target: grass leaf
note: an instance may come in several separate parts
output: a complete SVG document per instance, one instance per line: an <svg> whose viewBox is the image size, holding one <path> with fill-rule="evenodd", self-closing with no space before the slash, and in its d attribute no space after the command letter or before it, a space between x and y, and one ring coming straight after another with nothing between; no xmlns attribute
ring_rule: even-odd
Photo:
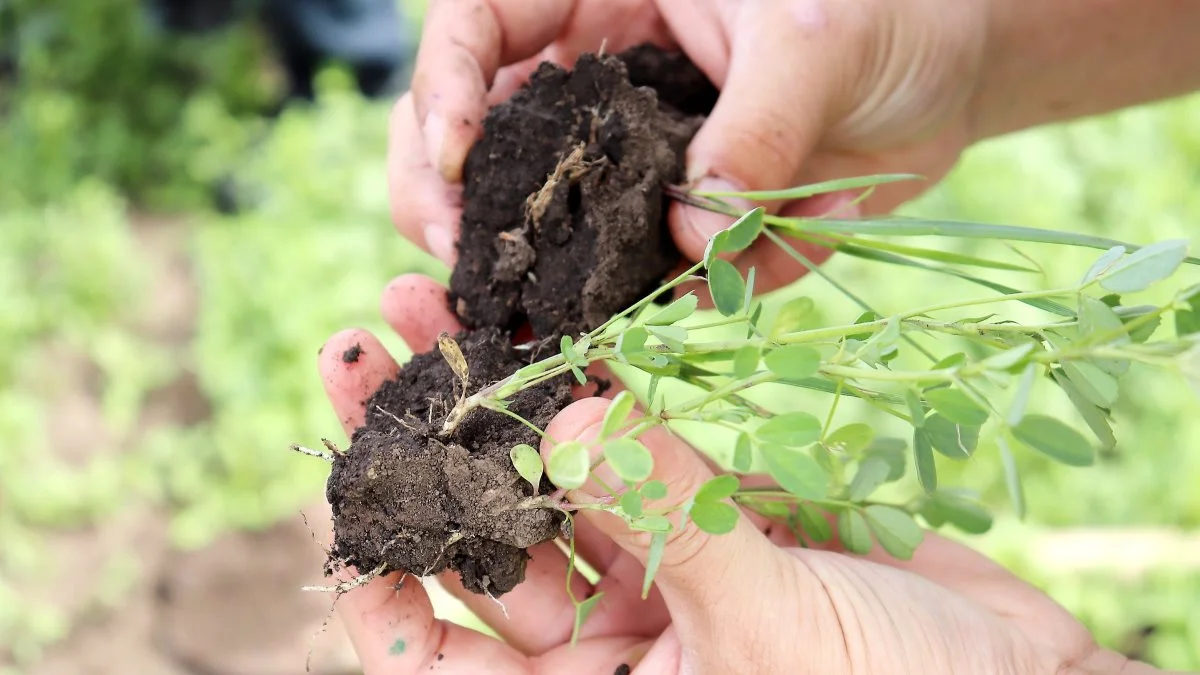
<svg viewBox="0 0 1200 675"><path fill-rule="evenodd" d="M797 200L831 192L867 188L900 181L923 180L922 176L914 174L880 174L880 175L856 177L831 180L808 185L776 190L750 191L697 191L693 194L704 197L736 197L753 201Z"/></svg>

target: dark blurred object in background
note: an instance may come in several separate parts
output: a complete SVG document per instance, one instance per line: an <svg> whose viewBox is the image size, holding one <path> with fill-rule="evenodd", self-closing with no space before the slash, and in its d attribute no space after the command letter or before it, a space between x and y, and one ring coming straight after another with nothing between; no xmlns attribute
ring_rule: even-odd
<svg viewBox="0 0 1200 675"><path fill-rule="evenodd" d="M396 93L402 88L412 45L396 0L148 0L150 9L160 26L168 30L184 33L197 33L218 29L251 14L258 14L280 53L280 59L289 76L291 97L307 100L314 98L313 79L320 67L328 62L343 62L353 71L360 91L366 96L374 98Z"/></svg>

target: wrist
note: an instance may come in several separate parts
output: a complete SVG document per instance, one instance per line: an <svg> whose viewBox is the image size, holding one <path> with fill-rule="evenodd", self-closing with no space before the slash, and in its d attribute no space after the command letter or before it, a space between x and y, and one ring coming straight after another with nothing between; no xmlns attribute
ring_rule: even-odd
<svg viewBox="0 0 1200 675"><path fill-rule="evenodd" d="M1200 23L1200 4L1191 0L1069 0L985 0L987 31L981 73L969 111L974 141L1042 124L1111 111L1123 107L1183 94L1200 88L1200 44L1193 36Z"/></svg>

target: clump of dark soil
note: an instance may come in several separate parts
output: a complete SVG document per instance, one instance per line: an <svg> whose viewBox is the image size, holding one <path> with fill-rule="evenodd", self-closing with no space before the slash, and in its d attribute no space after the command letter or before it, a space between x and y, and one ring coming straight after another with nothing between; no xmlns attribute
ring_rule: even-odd
<svg viewBox="0 0 1200 675"><path fill-rule="evenodd" d="M484 133L467 158L464 173L464 206L457 264L451 277L450 304L468 330L456 338L470 368L468 388L472 392L504 378L546 351L514 348L514 335L529 325L535 338L555 345L559 336L591 329L656 288L680 260L666 229L664 186L682 180L685 147L716 98L716 90L686 58L641 46L615 57L582 56L572 71L544 63L512 100L492 108L484 122ZM554 490L545 478L535 491L514 469L508 454L515 444L539 445L539 434L511 417L481 408L469 414L447 438L440 435L444 420L462 393L462 385L439 350L416 355L395 380L386 383L369 399L366 423L353 434L351 448L336 456L326 493L333 510L335 535L330 564L349 564L364 572L380 567L425 575L455 569L468 590L499 596L523 581L529 547L557 536L564 522L559 510L530 506L531 498ZM571 401L571 380L565 377L519 392L508 409L541 428Z"/></svg>
<svg viewBox="0 0 1200 675"><path fill-rule="evenodd" d="M497 326L512 330L528 322L536 337L555 337L591 329L657 286L680 260L663 222L666 205L662 186L683 179L683 152L703 118L671 106L670 99L694 107L706 102L703 76L678 56L665 62L657 50L640 49L625 56L640 83L688 86L660 99L653 88L635 86L619 58L584 55L571 72L545 63L532 75L531 84L491 111L484 123L484 136L469 153L464 168L464 206L456 267L449 285L457 314L467 327Z"/></svg>

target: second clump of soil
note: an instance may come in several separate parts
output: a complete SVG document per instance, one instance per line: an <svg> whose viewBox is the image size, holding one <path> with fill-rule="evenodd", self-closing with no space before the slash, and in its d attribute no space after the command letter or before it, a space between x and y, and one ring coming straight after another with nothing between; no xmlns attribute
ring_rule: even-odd
<svg viewBox="0 0 1200 675"><path fill-rule="evenodd" d="M555 344L559 336L593 329L658 286L680 261L665 224L666 202L663 186L682 180L685 147L717 97L714 87L684 57L643 46L615 57L582 56L572 71L544 63L512 99L491 109L464 168L464 206L457 262L451 281L450 303L468 330L456 338L469 366L470 392L508 376L546 351L514 348L514 334L528 324L535 338ZM458 572L466 589L498 598L523 580L530 547L559 535L564 517L558 510L530 506L530 498L554 490L545 477L536 488L520 477L509 459L510 448L521 443L539 446L539 434L511 417L482 408L470 413L447 438L440 435L444 419L462 393L462 384L437 349L415 356L396 379L386 383L368 400L366 424L355 432L349 450L336 455L326 491L334 516L335 541L329 558L332 566L351 565L363 573L382 567L423 576L450 569ZM510 400L510 410L541 429L571 401L571 381L565 377L522 391Z"/></svg>

